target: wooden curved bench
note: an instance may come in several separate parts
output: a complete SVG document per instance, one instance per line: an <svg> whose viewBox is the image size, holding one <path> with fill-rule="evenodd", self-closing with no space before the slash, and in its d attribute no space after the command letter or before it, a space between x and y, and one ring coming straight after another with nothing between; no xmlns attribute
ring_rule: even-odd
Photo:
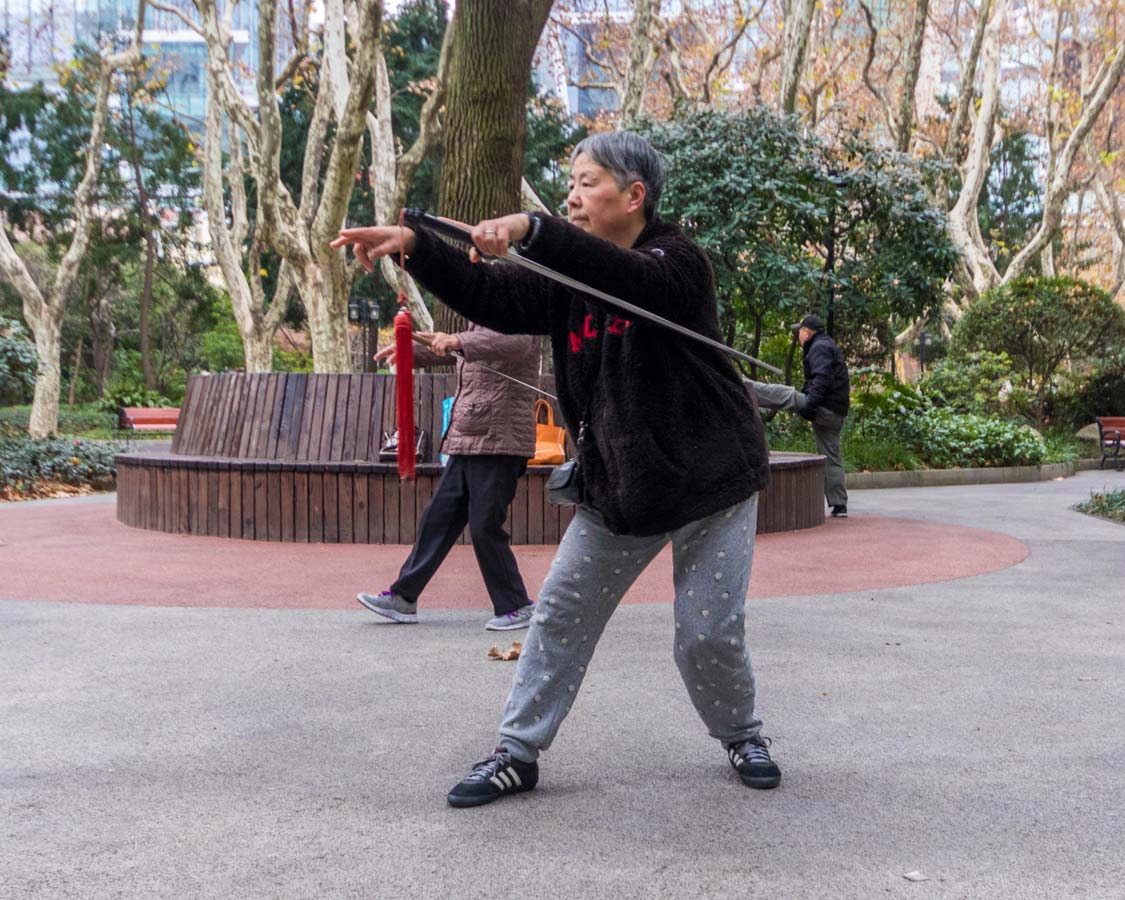
<svg viewBox="0 0 1125 900"><path fill-rule="evenodd" d="M396 464L377 461L384 433L395 430L394 375L324 375L285 373L252 375L228 373L191 376L169 454L118 454L117 518L126 525L168 532L278 541L410 544L442 470L435 457L419 463L414 482L399 482ZM771 483L759 502L759 532L811 528L824 522L824 458L801 454L771 455ZM545 483L553 467L531 467L520 481L507 524L514 544L557 544L574 512L546 503ZM415 373L416 422L431 435L431 456L436 457L440 440L442 400L456 393L456 374ZM540 387L552 392L554 379L542 377ZM534 398L529 391L528 414L533 415Z"/></svg>

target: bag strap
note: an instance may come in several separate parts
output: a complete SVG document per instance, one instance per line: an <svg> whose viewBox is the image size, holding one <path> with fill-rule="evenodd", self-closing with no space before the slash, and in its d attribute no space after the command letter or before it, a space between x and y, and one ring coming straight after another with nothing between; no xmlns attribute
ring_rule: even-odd
<svg viewBox="0 0 1125 900"><path fill-rule="evenodd" d="M535 418L537 424L546 424L547 426L554 427L553 409L548 401L541 398L536 400ZM547 413L546 422L540 422L540 412L545 407Z"/></svg>

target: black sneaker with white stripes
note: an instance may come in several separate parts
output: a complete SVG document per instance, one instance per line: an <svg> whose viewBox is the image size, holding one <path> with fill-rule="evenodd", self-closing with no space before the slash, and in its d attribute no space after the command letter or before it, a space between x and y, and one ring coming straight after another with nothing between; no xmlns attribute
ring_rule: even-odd
<svg viewBox="0 0 1125 900"><path fill-rule="evenodd" d="M469 775L449 792L447 799L450 805L456 807L472 807L486 804L507 795L529 791L535 788L538 780L538 766L536 762L526 763L514 758L505 749L497 748L493 755L476 764Z"/></svg>
<svg viewBox="0 0 1125 900"><path fill-rule="evenodd" d="M767 789L778 787L781 780L781 773L777 764L771 759L768 748L771 740L759 736L752 739L727 746L728 756L742 783L752 788Z"/></svg>

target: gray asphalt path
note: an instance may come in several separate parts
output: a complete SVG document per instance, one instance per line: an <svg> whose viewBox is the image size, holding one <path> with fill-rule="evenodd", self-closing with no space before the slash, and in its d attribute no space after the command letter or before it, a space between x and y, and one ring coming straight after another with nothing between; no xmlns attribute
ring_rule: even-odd
<svg viewBox="0 0 1125 900"><path fill-rule="evenodd" d="M1125 527L1084 517L1068 508L1103 484L1125 486L1125 475L1085 473L1064 481L1035 484L853 492L853 510L991 527L1025 540L1032 554L1018 566L988 575L919 587L844 594L810 583L810 596L756 600L748 618L762 712L785 778L773 793L744 789L696 720L671 659L672 611L662 606L625 606L612 620L575 708L542 766L540 790L474 811L447 808L444 793L489 748L513 667L484 659L496 637L483 633L476 612L431 612L424 627L378 625L364 612L183 609L0 602L0 898L346 898L421 897L1122 898L1125 882Z"/></svg>

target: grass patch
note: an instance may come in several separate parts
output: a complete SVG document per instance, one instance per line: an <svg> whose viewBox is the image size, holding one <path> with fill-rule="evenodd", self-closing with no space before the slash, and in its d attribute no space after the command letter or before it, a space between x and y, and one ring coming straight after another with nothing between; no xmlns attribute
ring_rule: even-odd
<svg viewBox="0 0 1125 900"><path fill-rule="evenodd" d="M1118 522L1125 523L1125 490L1113 490L1115 491L1092 492L1090 499L1077 505L1075 509L1086 514L1103 518Z"/></svg>
<svg viewBox="0 0 1125 900"><path fill-rule="evenodd" d="M1091 452L1089 442L1080 441L1069 428L1045 430L1042 434L1046 448L1044 463L1056 463L1076 461L1088 457Z"/></svg>

